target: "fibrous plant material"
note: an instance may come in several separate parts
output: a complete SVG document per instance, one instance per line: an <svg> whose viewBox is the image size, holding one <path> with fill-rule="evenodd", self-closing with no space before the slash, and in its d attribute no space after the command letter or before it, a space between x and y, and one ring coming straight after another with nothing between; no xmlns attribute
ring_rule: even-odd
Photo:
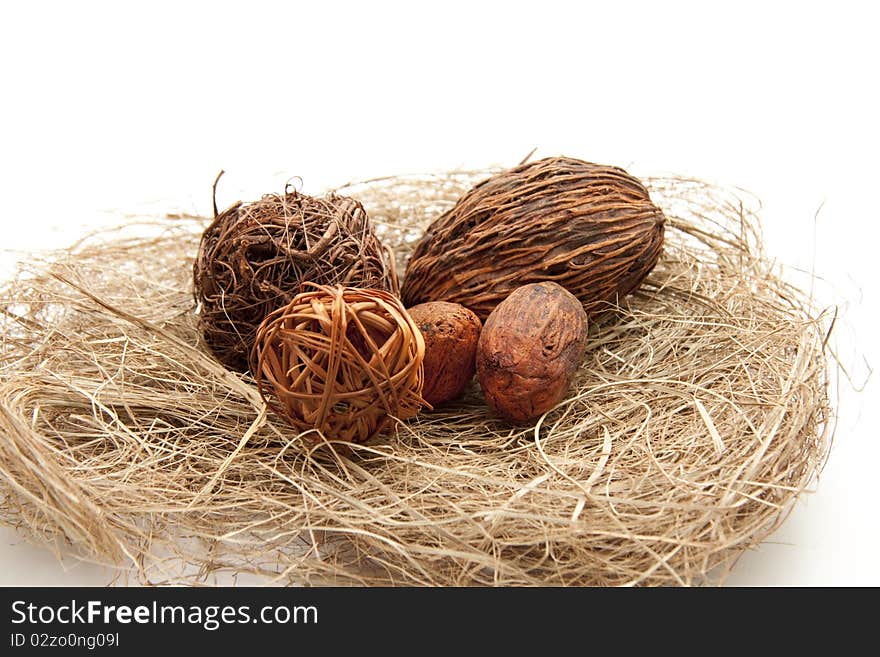
<svg viewBox="0 0 880 657"><path fill-rule="evenodd" d="M595 164L567 157L553 157L527 163L487 178L468 191L449 210L430 224L408 263L401 294L407 306L424 302L442 300L460 303L475 312L484 322L490 312L518 286L541 281L554 281L578 297L588 314L607 309L638 287L656 263L662 249L665 218L641 182L620 168Z"/></svg>
<svg viewBox="0 0 880 657"><path fill-rule="evenodd" d="M584 357L588 325L587 316L578 299L555 282L531 283L516 289L490 313L480 337L476 355L477 375L485 400L496 413L513 422L522 423L535 420L565 398Z"/></svg>
<svg viewBox="0 0 880 657"><path fill-rule="evenodd" d="M431 405L435 407L460 397L474 376L477 344L480 336L482 325L474 313L459 304L444 302L427 302L407 309L422 335L425 343L423 398Z"/></svg>
<svg viewBox="0 0 880 657"><path fill-rule="evenodd" d="M381 433L391 422L409 419L424 405L421 397L424 347L422 336L396 296L380 290L313 285L313 289L299 294L287 305L270 314L257 330L251 366L261 394L271 407L311 442L329 441L363 443Z"/></svg>
<svg viewBox="0 0 880 657"><path fill-rule="evenodd" d="M375 235L363 206L355 199L333 194L318 199L289 189L282 195L269 194L252 203L237 203L216 216L204 232L193 269L195 296L200 303L199 324L206 343L215 356L226 366L241 371L246 370L257 327L269 313L286 304L301 291L304 283L332 284L398 291L393 258Z"/></svg>
<svg viewBox="0 0 880 657"><path fill-rule="evenodd" d="M191 266L206 219L164 218L157 229L95 235L72 250L26 259L21 275L0 287L0 513L4 522L61 553L112 563L146 583L210 583L250 574L267 582L318 584L556 585L695 584L720 581L741 552L759 543L779 524L816 475L826 455L831 431L826 345L831 317L817 310L808 294L784 280L762 251L750 198L692 181L650 178L645 182L668 219L663 256L638 292L626 298L617 311L591 322L585 358L567 401L529 427L512 427L492 415L475 385L458 401L418 415L377 444L351 445L352 455L316 448L266 409L250 376L231 374L202 349L193 308ZM404 260L423 230L487 172L388 179L338 190L362 200L380 236Z"/></svg>

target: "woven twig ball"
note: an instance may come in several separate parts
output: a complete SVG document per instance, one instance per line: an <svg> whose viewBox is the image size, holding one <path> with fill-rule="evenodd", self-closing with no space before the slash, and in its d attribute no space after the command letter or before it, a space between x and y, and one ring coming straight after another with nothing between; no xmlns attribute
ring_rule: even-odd
<svg viewBox="0 0 880 657"><path fill-rule="evenodd" d="M362 205L352 198L334 195L318 199L292 190L282 195L265 195L258 201L247 204L237 203L218 215L204 232L194 266L194 293L201 305L199 324L206 343L220 362L233 369L246 371L257 327L269 313L290 302L306 281L397 291L397 279L391 254L375 235Z"/></svg>
<svg viewBox="0 0 880 657"><path fill-rule="evenodd" d="M270 406L300 431L318 430L325 440L363 443L382 432L394 418L405 420L415 415L424 404L422 399L424 342L421 334L397 297L385 291L314 285L315 289L298 294L288 305L269 315L258 329L251 362L260 393ZM307 441L316 442L322 438L316 434L307 434Z"/></svg>

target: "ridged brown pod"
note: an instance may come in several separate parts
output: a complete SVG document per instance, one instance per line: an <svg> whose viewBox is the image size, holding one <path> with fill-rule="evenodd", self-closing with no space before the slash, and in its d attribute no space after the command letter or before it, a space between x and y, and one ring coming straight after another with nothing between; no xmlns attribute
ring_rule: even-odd
<svg viewBox="0 0 880 657"><path fill-rule="evenodd" d="M218 215L204 232L194 266L194 294L201 307L198 324L208 346L219 361L230 368L242 371L248 368L248 358L259 325L268 314L290 302L306 282L378 289L397 293L397 280L390 254L374 233L363 206L356 199L335 195L319 198L291 191L281 195L266 195L254 203L237 203Z"/></svg>
<svg viewBox="0 0 880 657"><path fill-rule="evenodd" d="M544 282L519 287L492 311L484 325L478 345L476 362L478 379L487 403L497 414L515 423L523 423L535 419L563 400L583 359L587 335L587 316L577 298L555 283Z"/></svg>
<svg viewBox="0 0 880 657"><path fill-rule="evenodd" d="M524 164L491 177L472 188L453 207L433 222L415 249L407 267L401 296L407 306L438 300L460 303L475 312L484 322L492 310L518 286L541 281L555 281L577 297L588 314L607 307L635 289L656 264L662 248L665 218L661 210L655 206L642 183L618 167L605 166L565 157L555 157Z"/></svg>
<svg viewBox="0 0 880 657"><path fill-rule="evenodd" d="M406 309L423 336L425 344L423 398L434 407L461 396L475 372L475 356L482 325L474 313L460 305L446 302L429 302Z"/></svg>

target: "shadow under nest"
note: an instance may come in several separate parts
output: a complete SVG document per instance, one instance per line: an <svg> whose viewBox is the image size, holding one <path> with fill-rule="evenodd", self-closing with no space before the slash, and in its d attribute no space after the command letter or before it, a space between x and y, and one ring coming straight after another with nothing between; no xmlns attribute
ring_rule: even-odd
<svg viewBox="0 0 880 657"><path fill-rule="evenodd" d="M738 555L773 531L816 476L827 454L831 424L825 344L831 317L817 311L808 296L779 277L761 251L758 217L738 195L693 180L649 179L644 182L669 219L663 257L639 291L591 326L586 356L570 398L532 426L513 428L492 417L474 384L460 401L400 424L387 436L342 456L324 447L310 452L287 424L267 412L250 377L225 370L200 342L192 299L192 264L207 218L170 216L97 234L72 250L34 257L0 292L0 519L59 551L118 566L120 574L155 584L212 582L232 574L253 574L268 582L311 584L418 585L685 585L721 582ZM393 248L400 270L427 222L450 207L485 171L379 179L336 190L362 200L380 238Z"/></svg>

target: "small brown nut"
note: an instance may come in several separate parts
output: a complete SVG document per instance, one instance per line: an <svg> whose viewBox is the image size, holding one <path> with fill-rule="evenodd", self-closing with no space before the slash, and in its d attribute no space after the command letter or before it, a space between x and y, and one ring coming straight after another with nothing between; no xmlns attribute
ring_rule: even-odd
<svg viewBox="0 0 880 657"><path fill-rule="evenodd" d="M496 413L515 423L525 423L540 416L565 398L583 358L587 334L587 316L579 300L556 283L542 282L518 287L491 312L485 323L478 345L476 362L478 379L487 403Z"/></svg>
<svg viewBox="0 0 880 657"><path fill-rule="evenodd" d="M408 309L409 314L421 332L425 343L423 398L433 407L461 396L474 375L477 344L482 326L476 315L466 308L456 303L438 302L427 302Z"/></svg>

